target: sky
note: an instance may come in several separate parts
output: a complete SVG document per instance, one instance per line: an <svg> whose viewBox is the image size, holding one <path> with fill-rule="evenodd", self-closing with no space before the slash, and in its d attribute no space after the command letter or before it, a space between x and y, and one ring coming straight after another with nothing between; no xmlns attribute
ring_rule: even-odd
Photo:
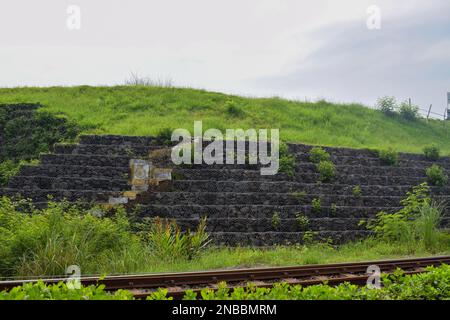
<svg viewBox="0 0 450 320"><path fill-rule="evenodd" d="M446 92L450 90L450 1L446 0L317 0L313 1L291 0L41 0L2 0L0 4L0 87L71 85L122 85L131 73L161 81L170 81L177 86L186 86L249 96L272 96L311 101L323 98L335 102L358 102L373 106L379 97L387 95L394 96L400 101L409 98L425 110L432 104L434 112L443 114L447 104Z"/></svg>

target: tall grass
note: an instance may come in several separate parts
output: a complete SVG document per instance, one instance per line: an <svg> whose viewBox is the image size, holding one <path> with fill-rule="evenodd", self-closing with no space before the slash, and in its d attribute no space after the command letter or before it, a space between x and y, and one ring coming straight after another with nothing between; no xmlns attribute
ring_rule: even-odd
<svg viewBox="0 0 450 320"><path fill-rule="evenodd" d="M44 109L53 113L63 113L83 127L85 133L119 134L130 135L155 135L164 128L185 128L193 131L193 120L202 120L205 128L217 128L223 130L227 128L279 128L282 139L287 141L334 146L383 149L393 148L399 151L420 153L427 144L436 143L445 156L450 153L449 129L445 122L436 120L411 122L398 117L385 116L382 112L357 104L334 104L323 101L314 103L284 100L277 98L247 98L200 90L171 88L143 85L134 85L108 87L93 87L87 86L39 88L0 88L0 103L27 102L42 102ZM239 116L229 112L231 100L236 110L242 111Z"/></svg>
<svg viewBox="0 0 450 320"><path fill-rule="evenodd" d="M445 242L442 241L445 235L439 231L439 226L442 220L443 205L435 203L430 205L425 205L420 208L419 214L415 222L415 226L416 232L418 238L422 243L426 249L433 250L442 246L442 244L450 246L450 241Z"/></svg>

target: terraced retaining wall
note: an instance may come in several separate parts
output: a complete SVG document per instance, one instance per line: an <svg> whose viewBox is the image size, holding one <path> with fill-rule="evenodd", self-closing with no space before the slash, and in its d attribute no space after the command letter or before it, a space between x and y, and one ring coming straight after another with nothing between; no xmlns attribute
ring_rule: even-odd
<svg viewBox="0 0 450 320"><path fill-rule="evenodd" d="M441 164L449 174L450 166L449 158L443 158L435 162L427 161L422 155L401 154L398 166L385 166L373 151L342 148L325 148L331 155L331 159L336 166L337 176L329 183L321 183L314 164L309 162L309 153L311 146L296 144L289 145L290 152L296 156L295 176L290 177L282 173L272 176L261 176L258 165L196 165L173 168L173 179L152 187L146 192L134 192L130 175L130 159L148 159L151 152L165 148L153 137L110 136L82 136L79 143L74 145L55 145L53 154L42 155L40 165L22 167L18 176L12 178L7 187L1 190L1 194L12 196L19 194L33 200L37 206L46 206L48 194L56 200L66 198L71 201L81 200L85 202L108 203L111 198L122 198L127 195L127 208L138 209L140 217L155 217L174 218L184 228L195 228L201 217L207 216L207 229L216 243L234 245L253 245L257 246L303 242L305 234L324 239L330 238L335 242L343 242L370 234L359 222L372 217L380 211L392 212L399 209L399 202L412 187L426 180L425 170L434 163ZM433 197L442 201L450 201L450 185L431 188ZM444 227L449 225L449 207L445 211ZM356 196L353 191L356 186L360 186L361 194Z"/></svg>

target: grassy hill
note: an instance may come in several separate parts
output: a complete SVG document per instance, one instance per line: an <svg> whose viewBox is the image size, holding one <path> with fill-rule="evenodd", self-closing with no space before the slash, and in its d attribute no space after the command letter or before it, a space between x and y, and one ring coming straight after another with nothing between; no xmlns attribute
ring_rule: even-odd
<svg viewBox="0 0 450 320"><path fill-rule="evenodd" d="M57 114L62 113L72 120L83 126L84 133L135 135L153 135L165 128L186 128L192 131L194 120L202 120L204 128L214 127L223 130L227 128L279 128L282 138L288 141L322 145L380 149L390 147L407 152L421 152L424 146L434 143L438 144L445 155L450 154L449 123L433 120L406 121L398 117L389 117L378 111L356 104L333 104L323 101L313 103L290 101L277 98L247 98L191 89L131 86L99 87L80 86L74 87L28 88L0 88L0 103L39 102L44 105L44 110Z"/></svg>

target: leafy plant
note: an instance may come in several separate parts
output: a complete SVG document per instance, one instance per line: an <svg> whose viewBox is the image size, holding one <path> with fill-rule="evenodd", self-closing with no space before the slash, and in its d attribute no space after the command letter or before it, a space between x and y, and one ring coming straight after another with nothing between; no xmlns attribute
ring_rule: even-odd
<svg viewBox="0 0 450 320"><path fill-rule="evenodd" d="M312 200L312 212L317 214L321 213L322 209L321 199L320 198L316 198Z"/></svg>
<svg viewBox="0 0 450 320"><path fill-rule="evenodd" d="M278 212L274 212L271 218L271 223L273 228L277 230L280 226L281 222L281 220L280 216Z"/></svg>
<svg viewBox="0 0 450 320"><path fill-rule="evenodd" d="M397 165L398 161L398 153L394 149L390 148L387 149L378 151L378 154L380 159L385 165L389 165L392 166Z"/></svg>
<svg viewBox="0 0 450 320"><path fill-rule="evenodd" d="M290 154L287 143L281 142L279 148L279 171L284 173L288 175L290 178L294 177L295 173L296 159L294 155Z"/></svg>
<svg viewBox="0 0 450 320"><path fill-rule="evenodd" d="M164 128L160 130L156 136L157 141L161 144L167 146L171 145L172 143L171 139L173 130L170 128Z"/></svg>
<svg viewBox="0 0 450 320"><path fill-rule="evenodd" d="M15 175L19 172L19 168L20 168L19 164L11 160L6 160L2 162L0 162L0 186L2 185L6 185L11 177Z"/></svg>
<svg viewBox="0 0 450 320"><path fill-rule="evenodd" d="M406 101L405 101L401 103L399 109L400 116L409 121L413 121L417 119L419 116L419 107L410 103Z"/></svg>
<svg viewBox="0 0 450 320"><path fill-rule="evenodd" d="M330 160L330 154L322 148L320 147L315 147L310 150L310 154L309 158L311 162L318 164L321 162L331 161Z"/></svg>
<svg viewBox="0 0 450 320"><path fill-rule="evenodd" d="M230 99L226 101L225 106L227 114L233 117L241 117L245 114L243 110L239 107L237 106L233 100Z"/></svg>
<svg viewBox="0 0 450 320"><path fill-rule="evenodd" d="M61 282L54 284L46 285L41 281L34 283L25 283L24 285L16 287L8 291L0 292L0 300L134 300L133 294L129 291L120 289L116 291L112 292L105 291L105 285L99 285L81 286L78 288L69 287L67 283Z"/></svg>
<svg viewBox="0 0 450 320"><path fill-rule="evenodd" d="M387 115L391 115L395 113L395 110L397 106L397 103L395 97L384 96L386 97L379 98L377 101L376 107L382 112Z"/></svg>
<svg viewBox="0 0 450 320"><path fill-rule="evenodd" d="M354 196L358 198L361 197L362 193L361 187L358 185L359 186L355 186L352 190L353 197Z"/></svg>
<svg viewBox="0 0 450 320"><path fill-rule="evenodd" d="M336 175L336 171L335 166L331 161L321 161L320 163L316 165L317 170L319 173L320 177L320 181L324 182L328 182L333 179Z"/></svg>
<svg viewBox="0 0 450 320"><path fill-rule="evenodd" d="M338 208L337 205L334 203L332 203L331 206L331 213L334 217L337 213Z"/></svg>
<svg viewBox="0 0 450 320"><path fill-rule="evenodd" d="M162 219L158 217L153 222L148 233L144 234L144 239L148 242L151 253L158 258L163 260L192 259L198 255L206 246L209 242L209 236L206 232L206 218L201 219L196 232L192 232L189 230L185 232L182 232L174 220Z"/></svg>
<svg viewBox="0 0 450 320"><path fill-rule="evenodd" d="M309 224L309 220L307 216L301 213L297 213L296 216L296 220L298 225L301 230L305 230L308 226Z"/></svg>
<svg viewBox="0 0 450 320"><path fill-rule="evenodd" d="M431 167L427 168L426 173L429 182L433 185L438 186L442 186L446 185L448 181L448 177L445 173L444 169L441 166L437 165L432 165Z"/></svg>
<svg viewBox="0 0 450 320"><path fill-rule="evenodd" d="M440 148L435 144L432 145L424 147L423 151L426 159L435 161L439 159L440 157Z"/></svg>
<svg viewBox="0 0 450 320"><path fill-rule="evenodd" d="M307 195L308 194L304 191L295 191L290 194L300 202L303 202L305 199Z"/></svg>
<svg viewBox="0 0 450 320"><path fill-rule="evenodd" d="M406 244L414 248L418 243L431 250L435 249L447 240L441 241L448 236L438 230L442 214L442 206L432 203L429 194L429 187L425 182L418 186L414 187L412 191L407 193L407 197L401 201L402 209L397 212L388 214L384 212L378 213L375 223L373 221L368 224L369 229L373 230L378 237L387 241L402 243Z"/></svg>
<svg viewBox="0 0 450 320"><path fill-rule="evenodd" d="M64 202L59 203L49 202L48 208L38 210L25 200L14 202L3 196L0 200L0 272L4 275L11 275L18 274L32 276L55 275L64 274L67 267L74 264L79 265L82 270L89 270L93 263L112 252L117 252L126 247L132 246L136 240L130 232L130 224L122 208L117 208L115 213L111 213L110 217L100 217L75 205Z"/></svg>

